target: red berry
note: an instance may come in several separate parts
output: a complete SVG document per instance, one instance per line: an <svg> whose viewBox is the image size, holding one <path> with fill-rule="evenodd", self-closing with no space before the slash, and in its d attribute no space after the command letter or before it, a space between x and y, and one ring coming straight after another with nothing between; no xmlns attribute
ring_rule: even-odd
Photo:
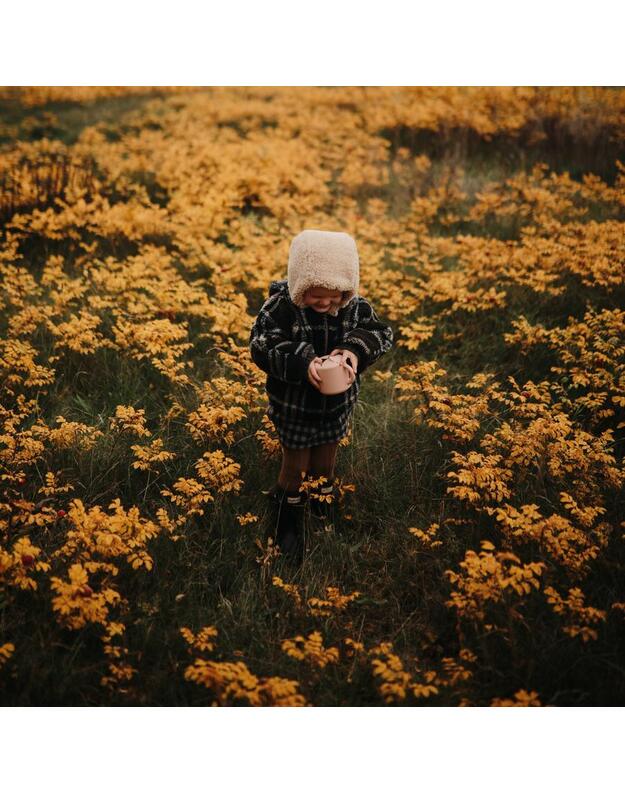
<svg viewBox="0 0 625 794"><path fill-rule="evenodd" d="M57 512L57 516L58 518L62 518L66 515L66 511L62 509L59 509Z"/></svg>
<svg viewBox="0 0 625 794"><path fill-rule="evenodd" d="M26 554L22 554L21 559L22 564L26 567L30 566L34 563L35 559L33 555L24 553Z"/></svg>
<svg viewBox="0 0 625 794"><path fill-rule="evenodd" d="M23 486L26 484L26 480L25 478L21 478L18 480L18 484L21 486Z"/></svg>

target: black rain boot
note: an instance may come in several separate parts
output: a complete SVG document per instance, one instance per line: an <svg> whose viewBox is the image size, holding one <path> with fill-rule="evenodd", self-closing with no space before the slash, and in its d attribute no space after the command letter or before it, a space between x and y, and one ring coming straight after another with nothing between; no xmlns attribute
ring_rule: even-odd
<svg viewBox="0 0 625 794"><path fill-rule="evenodd" d="M326 482L311 490L309 497L310 501L310 510L313 517L322 521L327 524L334 524L335 505L338 495L338 490L335 485L335 478L329 478Z"/></svg>
<svg viewBox="0 0 625 794"><path fill-rule="evenodd" d="M304 516L306 501L302 493L287 491L277 486L275 492L271 497L274 508L272 516L272 521L276 534L275 543L279 546L282 553L300 563L303 561L304 545Z"/></svg>
<svg viewBox="0 0 625 794"><path fill-rule="evenodd" d="M271 501L279 491L281 487L276 483L267 490L261 489L261 493Z"/></svg>

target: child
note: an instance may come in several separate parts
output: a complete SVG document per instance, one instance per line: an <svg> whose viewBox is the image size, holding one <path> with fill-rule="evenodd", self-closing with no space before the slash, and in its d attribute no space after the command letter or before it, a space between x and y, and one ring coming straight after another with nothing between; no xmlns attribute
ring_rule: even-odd
<svg viewBox="0 0 625 794"><path fill-rule="evenodd" d="M250 348L252 360L267 374L266 389L269 401L267 413L275 426L282 448L282 462L277 484L267 493L273 501L277 528L276 542L284 554L293 554L301 561L303 550L303 512L306 500L300 490L302 471L317 479L324 475L328 482L316 492L334 498L334 468L338 443L348 432L348 426L360 391L360 375L392 346L393 334L390 327L380 321L370 304L358 295L359 261L355 240L347 233L308 229L295 236L290 247L287 279L271 282L269 293L251 329ZM339 355L356 370L356 377L347 392L325 396L319 392L321 355ZM315 511L320 518L324 514L319 500L313 500L318 506Z"/></svg>

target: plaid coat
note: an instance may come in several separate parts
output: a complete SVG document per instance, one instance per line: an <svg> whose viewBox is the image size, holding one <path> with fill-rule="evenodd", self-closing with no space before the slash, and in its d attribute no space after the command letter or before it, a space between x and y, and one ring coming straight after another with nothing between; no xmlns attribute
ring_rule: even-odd
<svg viewBox="0 0 625 794"><path fill-rule="evenodd" d="M383 354L392 348L393 334L391 327L382 322L366 299L356 296L334 316L317 312L311 307L299 308L290 300L287 279L271 282L268 297L263 304L251 329L249 344L252 359L257 366L267 373L266 389L270 405L268 413L278 428L281 422L286 426L302 426L308 423L338 427L352 411L358 398L361 374ZM336 347L352 350L358 355L359 363L355 380L347 391L337 395L323 395L309 383L307 376L308 367L313 357L327 355Z"/></svg>

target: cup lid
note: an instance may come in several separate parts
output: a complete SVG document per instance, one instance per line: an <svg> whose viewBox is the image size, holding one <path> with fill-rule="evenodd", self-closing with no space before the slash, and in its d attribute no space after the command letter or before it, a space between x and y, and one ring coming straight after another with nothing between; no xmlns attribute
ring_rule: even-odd
<svg viewBox="0 0 625 794"><path fill-rule="evenodd" d="M335 367L340 364L342 358L335 356L328 356L324 360L320 366L320 368L331 368Z"/></svg>

